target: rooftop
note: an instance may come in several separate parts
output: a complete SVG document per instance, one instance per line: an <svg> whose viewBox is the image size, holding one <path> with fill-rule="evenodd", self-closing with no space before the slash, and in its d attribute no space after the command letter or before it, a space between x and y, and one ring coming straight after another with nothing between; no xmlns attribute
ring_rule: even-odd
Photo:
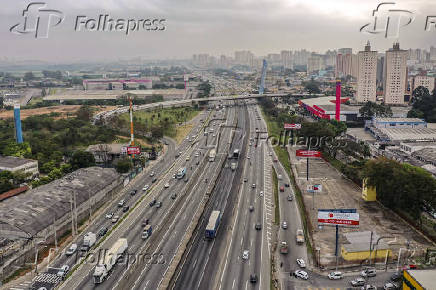
<svg viewBox="0 0 436 290"><path fill-rule="evenodd" d="M343 233L349 244L343 244L343 246L347 252L356 252L369 251L370 249L371 235L371 231L360 231L356 232ZM380 239L377 245L375 245L380 237L373 231L372 240L372 244L373 250L378 249L378 250L389 249L388 245Z"/></svg>
<svg viewBox="0 0 436 290"><path fill-rule="evenodd" d="M407 270L407 271L411 277L412 276L424 289L429 289L427 290L434 289L435 282L436 269L431 269L433 270Z"/></svg>
<svg viewBox="0 0 436 290"><path fill-rule="evenodd" d="M377 130L383 135L387 136L391 141L414 140L436 140L436 129L426 128L378 128Z"/></svg>
<svg viewBox="0 0 436 290"><path fill-rule="evenodd" d="M29 163L37 162L36 160L26 159L17 157L9 156L0 156L0 168L10 168L12 169L26 164Z"/></svg>
<svg viewBox="0 0 436 290"><path fill-rule="evenodd" d="M374 121L377 122L395 123L408 123L406 122L413 123L427 123L423 120L418 118L375 118Z"/></svg>

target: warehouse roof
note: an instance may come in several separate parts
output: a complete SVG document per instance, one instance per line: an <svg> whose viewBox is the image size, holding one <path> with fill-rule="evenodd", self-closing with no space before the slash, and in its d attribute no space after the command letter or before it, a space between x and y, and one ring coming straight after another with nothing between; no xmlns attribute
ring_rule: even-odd
<svg viewBox="0 0 436 290"><path fill-rule="evenodd" d="M412 276L424 289L434 289L435 281L436 270L434 269L430 269L432 270L407 270L407 271L411 277Z"/></svg>
<svg viewBox="0 0 436 290"><path fill-rule="evenodd" d="M377 122L395 123L412 123L410 122L417 123L427 123L423 120L418 118L375 118L374 121Z"/></svg>
<svg viewBox="0 0 436 290"><path fill-rule="evenodd" d="M23 165L29 163L37 162L36 160L26 159L17 157L9 156L0 156L0 168L8 168L12 169Z"/></svg>
<svg viewBox="0 0 436 290"><path fill-rule="evenodd" d="M383 136L384 135L392 141L411 140L436 140L436 129L428 128L378 128L373 131L378 132Z"/></svg>
<svg viewBox="0 0 436 290"><path fill-rule="evenodd" d="M77 206L88 200L89 197L104 189L118 179L120 175L113 169L107 168L92 167L80 169L48 184L38 187L20 195L12 197L0 203L0 221L5 223L14 225L14 230L20 229L33 235L37 233L51 225L55 219L58 219L70 212L70 204L71 196L75 193Z"/></svg>
<svg viewBox="0 0 436 290"><path fill-rule="evenodd" d="M347 240L350 244L343 244L344 249L348 252L356 252L369 251L371 242L371 231L361 231L357 232L344 233L344 235ZM379 240L377 246L375 245L380 237L373 231L372 240L372 244L373 250L377 250L375 249L381 250L389 248L387 244L381 240Z"/></svg>

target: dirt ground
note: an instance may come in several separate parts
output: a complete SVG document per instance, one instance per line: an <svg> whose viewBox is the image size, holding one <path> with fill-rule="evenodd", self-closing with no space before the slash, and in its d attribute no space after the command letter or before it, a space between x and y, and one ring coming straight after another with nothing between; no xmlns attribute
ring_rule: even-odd
<svg viewBox="0 0 436 290"><path fill-rule="evenodd" d="M61 105L59 106L55 106L39 108L31 109L21 109L21 119L25 119L30 116L48 114L55 112L61 114L60 118L66 118L73 115L81 107L78 105ZM13 111L0 110L0 119L13 118ZM103 111L107 111L117 108L114 106L93 106L99 110L96 113Z"/></svg>
<svg viewBox="0 0 436 290"><path fill-rule="evenodd" d="M309 213L310 219L313 226L313 239L315 244L313 248L320 247L321 264L325 265L334 263L335 259L334 255L335 247L335 228L323 226L321 230L317 224L317 209L323 209L346 208L356 208L360 216L360 224L359 228L341 228L340 233L356 231L374 231L380 236L388 236L391 237L382 240L389 245L395 262L400 248L404 248L401 256L406 252L404 250L409 243L409 263L415 263L415 258L423 254L428 247L433 247L432 243L425 238L393 213L376 202L365 202L361 197L362 189L343 177L336 169L322 159L310 159L309 164L309 182L306 181L306 158L295 158L295 148L288 148L291 159L292 166L297 173L296 179L302 192L306 209ZM307 184L322 184L322 193L315 194L314 200L311 193L306 193L306 188ZM342 235L339 242L345 242L344 237ZM392 258L388 261L393 262Z"/></svg>

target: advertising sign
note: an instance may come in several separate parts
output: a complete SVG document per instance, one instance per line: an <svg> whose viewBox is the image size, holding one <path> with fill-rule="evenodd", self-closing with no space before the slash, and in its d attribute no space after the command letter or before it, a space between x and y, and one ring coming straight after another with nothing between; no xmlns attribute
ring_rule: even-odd
<svg viewBox="0 0 436 290"><path fill-rule="evenodd" d="M132 155L134 154L137 155L141 153L140 150L140 148L138 147L127 147L127 154Z"/></svg>
<svg viewBox="0 0 436 290"><path fill-rule="evenodd" d="M299 157L321 157L321 153L320 151L306 150L296 150L296 156Z"/></svg>
<svg viewBox="0 0 436 290"><path fill-rule="evenodd" d="M312 193L321 193L322 191L322 185L320 184L317 184L313 185L307 185L307 192Z"/></svg>
<svg viewBox="0 0 436 290"><path fill-rule="evenodd" d="M301 129L301 124L296 123L294 124L289 124L285 123L284 125L284 129Z"/></svg>
<svg viewBox="0 0 436 290"><path fill-rule="evenodd" d="M334 226L338 225L343 226L347 226L354 227L359 226L359 214L356 212L340 212L340 210L318 210L318 225L327 225Z"/></svg>

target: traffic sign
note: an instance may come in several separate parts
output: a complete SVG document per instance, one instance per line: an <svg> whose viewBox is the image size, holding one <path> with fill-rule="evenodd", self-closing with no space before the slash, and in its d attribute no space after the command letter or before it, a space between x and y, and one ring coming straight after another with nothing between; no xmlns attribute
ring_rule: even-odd
<svg viewBox="0 0 436 290"><path fill-rule="evenodd" d="M352 227L359 226L359 214L356 212L338 212L335 210L331 211L327 210L318 210L318 225L326 225L337 226L335 225L344 226L348 226Z"/></svg>
<svg viewBox="0 0 436 290"><path fill-rule="evenodd" d="M285 123L284 125L284 129L301 129L301 124L297 123L293 123L291 124Z"/></svg>
<svg viewBox="0 0 436 290"><path fill-rule="evenodd" d="M321 157L321 153L320 151L308 150L296 150L296 156L299 157Z"/></svg>

